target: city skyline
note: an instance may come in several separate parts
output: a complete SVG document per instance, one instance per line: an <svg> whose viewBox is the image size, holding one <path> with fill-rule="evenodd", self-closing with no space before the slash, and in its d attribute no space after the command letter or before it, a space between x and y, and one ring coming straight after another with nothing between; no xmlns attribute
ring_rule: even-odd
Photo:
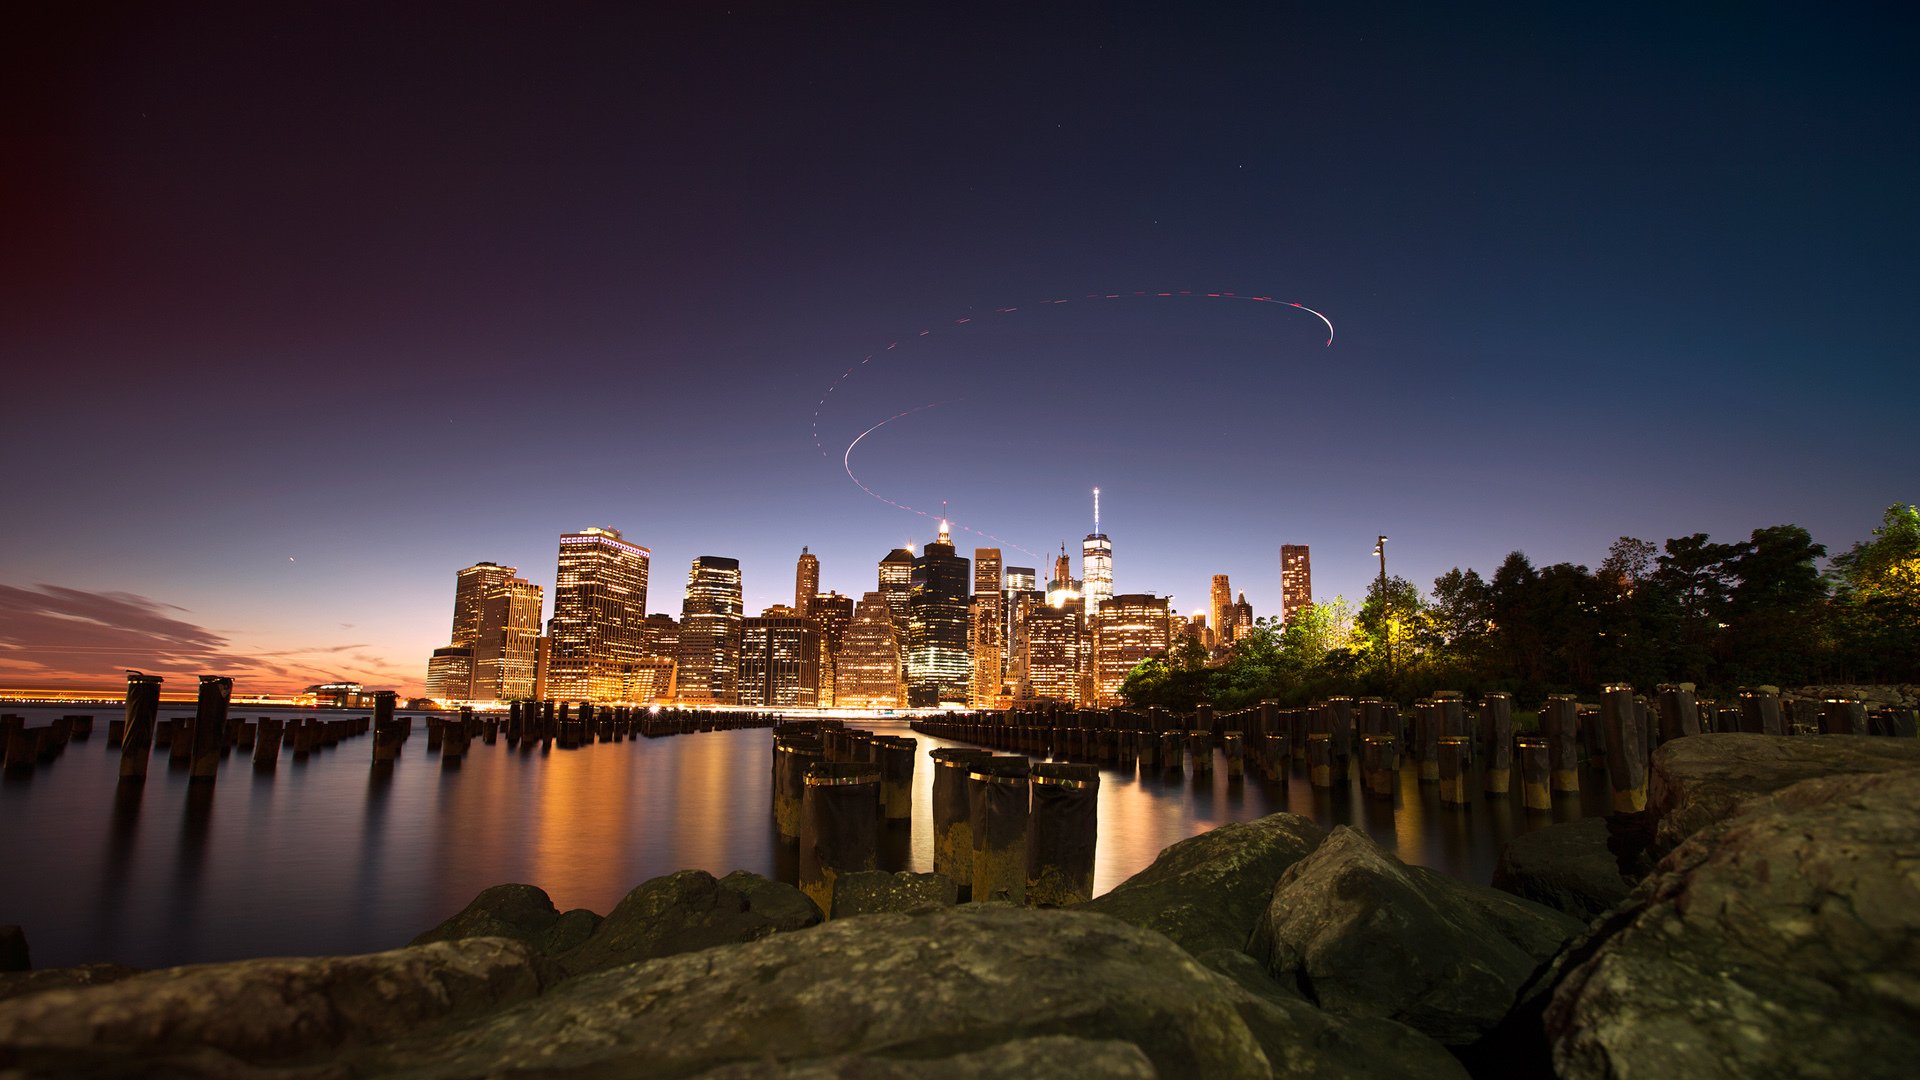
<svg viewBox="0 0 1920 1080"><path fill-rule="evenodd" d="M1099 485L1117 593L1171 594L1182 614L1207 609L1210 575L1224 573L1262 616L1279 612L1278 546L1312 548L1316 596L1358 598L1375 575L1373 536L1393 536L1388 571L1423 587L1452 567L1492 569L1510 551L1595 567L1616 536L1742 538L1755 528L1798 523L1834 552L1865 538L1920 472L1904 409L1920 385L1904 327L1919 221L1911 13L1890 9L1711 11L1649 7L1641 18L1559 7L1257 9L1223 25L1176 11L1027 12L1015 21L956 11L763 12L586 5L563 21L506 6L479 17L338 7L289 12L217 1L187 9L46 5L22 14L4 47L21 84L20 181L0 203L1 338L19 467L0 478L0 687L113 684L122 669L234 675L239 691L340 679L412 689L445 633L445 574L486 560L517 567L553 601L552 536L602 522L644 542L670 577L704 553L740 559L747 611L789 601L800 546L820 557L822 589L864 597L883 551L928 537L944 511L961 554L985 546L1041 573L1088 533L1087 494ZM1282 304L1210 301L1211 291L1306 304L1339 329Z"/></svg>

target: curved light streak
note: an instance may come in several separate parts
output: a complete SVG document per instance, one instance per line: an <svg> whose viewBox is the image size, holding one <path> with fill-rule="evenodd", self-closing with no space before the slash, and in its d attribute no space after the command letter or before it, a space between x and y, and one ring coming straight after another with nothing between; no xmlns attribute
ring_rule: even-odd
<svg viewBox="0 0 1920 1080"><path fill-rule="evenodd" d="M854 450L867 436L894 421L949 402L932 402L898 413L871 426L854 438L843 453L843 467L849 479L864 492L873 498L892 507L919 515L930 520L945 520L950 528L959 529L1041 560L1045 557L1024 547L949 518L939 518L928 512L897 501L872 489L852 470L851 457Z"/></svg>

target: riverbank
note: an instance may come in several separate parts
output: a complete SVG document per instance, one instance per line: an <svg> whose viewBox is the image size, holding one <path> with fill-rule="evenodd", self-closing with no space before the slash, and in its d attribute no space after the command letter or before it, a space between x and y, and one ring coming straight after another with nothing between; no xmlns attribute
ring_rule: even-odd
<svg viewBox="0 0 1920 1080"><path fill-rule="evenodd" d="M1095 901L1062 911L959 904L915 874L869 884L873 912L827 920L797 889L751 874L678 873L642 884L605 915L559 911L528 886L493 889L409 946L366 956L242 962L177 968L57 990L58 972L0 976L0 986L38 988L0 1003L0 1064L33 1075L168 1071L188 1075L366 1075L403 1071L439 1076L620 1071L663 1076L1162 1076L1631 1074L1900 1075L1919 1047L1905 990L1920 929L1911 813L1920 795L1920 744L1894 738L1715 734L1668 742L1654 757L1647 813L1539 829L1494 890L1406 864L1356 830L1282 813L1218 828L1168 847L1153 864ZM1624 893L1608 903L1580 880Z"/></svg>

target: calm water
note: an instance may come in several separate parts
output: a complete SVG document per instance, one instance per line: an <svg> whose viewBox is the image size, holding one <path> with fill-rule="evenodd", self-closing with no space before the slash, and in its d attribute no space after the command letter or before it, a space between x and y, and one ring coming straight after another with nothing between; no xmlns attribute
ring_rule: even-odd
<svg viewBox="0 0 1920 1080"><path fill-rule="evenodd" d="M145 790L118 791L119 750L106 746L106 721L119 713L95 708L95 733L51 763L0 784L0 922L24 926L36 967L111 961L142 967L274 955L363 952L396 947L458 910L486 886L511 881L540 885L560 908L586 907L605 914L636 883L680 869L746 870L793 879L795 856L776 836L771 817L771 731L743 730L528 752L475 740L458 770L444 770L420 723L389 777L371 775L371 736L356 737L300 763L283 753L276 774L255 775L248 750L233 751L209 797L189 797L188 776L156 748ZM1586 776L1584 796L1559 799L1552 815L1526 815L1515 797L1452 809L1407 769L1393 806L1364 799L1357 783L1338 793L1316 792L1299 772L1285 785L1254 778L1229 782L1218 760L1213 775L1196 780L1103 769L1095 891L1104 892L1151 862L1164 846L1216 826L1283 810L1362 828L1403 859L1484 884L1510 836L1548 822L1607 810L1603 776ZM956 744L920 735L911 830L895 837L884 859L904 869L931 870L929 749ZM12 708L33 727L77 709ZM877 732L912 735L903 722L860 724Z"/></svg>

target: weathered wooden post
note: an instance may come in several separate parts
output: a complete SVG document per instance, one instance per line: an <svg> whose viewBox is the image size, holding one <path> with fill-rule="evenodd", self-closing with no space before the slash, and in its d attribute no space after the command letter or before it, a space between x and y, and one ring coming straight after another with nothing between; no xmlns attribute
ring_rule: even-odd
<svg viewBox="0 0 1920 1080"><path fill-rule="evenodd" d="M1160 737L1160 754L1161 766L1164 772L1178 774L1184 770L1184 763L1186 735L1181 730L1164 731Z"/></svg>
<svg viewBox="0 0 1920 1080"><path fill-rule="evenodd" d="M1616 684L1604 687L1602 699L1602 725L1606 742L1606 763L1614 811L1618 813L1634 813L1645 809L1647 796L1647 775L1648 753L1633 691L1630 686Z"/></svg>
<svg viewBox="0 0 1920 1080"><path fill-rule="evenodd" d="M1692 683L1662 684L1656 687L1656 700L1658 712L1659 738L1662 743L1701 733L1700 714Z"/></svg>
<svg viewBox="0 0 1920 1080"><path fill-rule="evenodd" d="M1527 811L1544 813L1551 812L1550 746L1547 740L1537 737L1521 736L1515 739L1515 756L1519 762L1522 782L1524 806Z"/></svg>
<svg viewBox="0 0 1920 1080"><path fill-rule="evenodd" d="M1026 870L1025 842L1029 812L1029 763L1021 757L998 757L974 763L969 772L969 800L973 850L973 862L970 876L971 898L975 901L1001 900L1023 905L1025 898Z"/></svg>
<svg viewBox="0 0 1920 1080"><path fill-rule="evenodd" d="M120 769L120 780L142 783L146 778L163 677L130 672L127 677L124 730L121 741L122 755Z"/></svg>
<svg viewBox="0 0 1920 1080"><path fill-rule="evenodd" d="M1869 734L1864 702L1852 699L1833 698L1824 700L1821 717L1820 730L1822 734L1864 735Z"/></svg>
<svg viewBox="0 0 1920 1080"><path fill-rule="evenodd" d="M881 772L881 806L883 819L891 822L910 821L912 814L912 786L917 750L917 740L909 737L877 738L874 743Z"/></svg>
<svg viewBox="0 0 1920 1080"><path fill-rule="evenodd" d="M281 718L262 716L260 720L253 752L253 766L256 773L271 773L277 770L277 762L281 752L284 724Z"/></svg>
<svg viewBox="0 0 1920 1080"><path fill-rule="evenodd" d="M1763 687L1757 690L1741 692L1740 698L1742 719L1741 731L1770 735L1787 735L1783 721L1778 694L1771 689Z"/></svg>
<svg viewBox="0 0 1920 1080"><path fill-rule="evenodd" d="M1393 735L1384 733L1362 735L1361 749L1362 787L1368 797L1391 802L1394 798L1397 785L1398 763L1397 743Z"/></svg>
<svg viewBox="0 0 1920 1080"><path fill-rule="evenodd" d="M1551 695L1546 700L1540 713L1540 729L1547 745L1551 775L1551 790L1556 793L1574 793L1580 790L1578 730L1579 707L1577 699L1571 695Z"/></svg>
<svg viewBox="0 0 1920 1080"><path fill-rule="evenodd" d="M1480 736L1482 740L1481 757L1484 763L1484 791L1489 796L1505 796L1510 792L1511 778L1513 728L1511 714L1511 695L1504 692L1493 692L1486 695L1481 704Z"/></svg>
<svg viewBox="0 0 1920 1080"><path fill-rule="evenodd" d="M1269 733L1261 736L1263 745L1262 762L1265 773L1268 779L1285 783L1290 775L1291 756L1289 740L1285 733Z"/></svg>
<svg viewBox="0 0 1920 1080"><path fill-rule="evenodd" d="M1212 732L1195 729L1187 733L1187 753L1191 760L1191 771L1194 776L1210 775L1213 770Z"/></svg>
<svg viewBox="0 0 1920 1080"><path fill-rule="evenodd" d="M232 678L204 675L199 677L200 682L193 731L190 783L214 783L224 745L224 737L232 688Z"/></svg>
<svg viewBox="0 0 1920 1080"><path fill-rule="evenodd" d="M1469 750L1469 739L1462 735L1442 735L1437 746L1440 802L1444 805L1464 806L1468 804Z"/></svg>
<svg viewBox="0 0 1920 1080"><path fill-rule="evenodd" d="M1245 738L1243 733L1236 731L1229 731L1222 736L1222 747L1227 776L1230 780L1243 778L1245 770Z"/></svg>
<svg viewBox="0 0 1920 1080"><path fill-rule="evenodd" d="M1468 761L1472 756L1472 731L1465 709L1465 703L1462 693L1458 691L1443 690L1434 692L1432 696L1439 724L1440 737L1459 737L1467 740L1465 745Z"/></svg>
<svg viewBox="0 0 1920 1080"><path fill-rule="evenodd" d="M1031 804L1026 841L1026 902L1032 906L1061 907L1092 899L1097 826L1097 808L1100 776L1098 766L1040 763L1031 768Z"/></svg>
<svg viewBox="0 0 1920 1080"><path fill-rule="evenodd" d="M811 767L826 760L821 740L802 734L787 734L775 741L774 750L774 814L778 835L797 839L802 833L806 777Z"/></svg>
<svg viewBox="0 0 1920 1080"><path fill-rule="evenodd" d="M1418 779L1423 782L1437 782L1439 778L1438 747L1441 730L1441 718L1435 702L1430 699L1422 699L1415 702L1413 718L1413 756L1418 766Z"/></svg>
<svg viewBox="0 0 1920 1080"><path fill-rule="evenodd" d="M970 890L972 863L972 834L968 775L974 765L988 760L993 756L990 750L976 748L940 748L930 752L934 770L932 785L932 817L935 872L946 876L962 890Z"/></svg>
<svg viewBox="0 0 1920 1080"><path fill-rule="evenodd" d="M805 775L799 857L799 887L824 913L831 915L834 884L841 875L877 868L878 818L875 811L881 774L877 766L862 762L813 763Z"/></svg>
<svg viewBox="0 0 1920 1080"><path fill-rule="evenodd" d="M1307 761L1310 784L1313 788L1326 789L1331 788L1333 781L1332 775L1333 765L1331 738L1327 732L1313 732L1308 735L1307 750Z"/></svg>

